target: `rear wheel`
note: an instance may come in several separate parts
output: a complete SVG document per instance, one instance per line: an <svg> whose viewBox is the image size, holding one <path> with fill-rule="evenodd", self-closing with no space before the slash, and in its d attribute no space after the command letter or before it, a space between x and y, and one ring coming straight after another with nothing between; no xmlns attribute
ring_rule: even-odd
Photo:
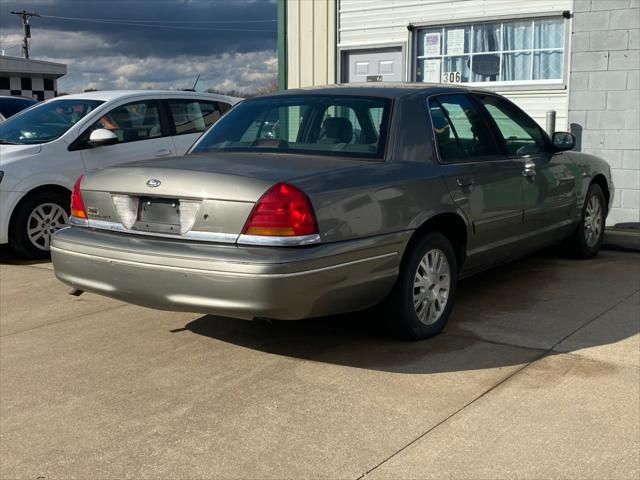
<svg viewBox="0 0 640 480"><path fill-rule="evenodd" d="M606 209L606 204L604 195L600 186L596 184L590 185L585 199L580 223L569 243L570 253L579 258L591 258L597 255L603 240L605 227Z"/></svg>
<svg viewBox="0 0 640 480"><path fill-rule="evenodd" d="M10 233L10 243L12 247L20 256L30 259L41 259L49 256L51 238L56 231L69 225L69 197L59 192L43 191L28 197L17 209Z"/></svg>
<svg viewBox="0 0 640 480"><path fill-rule="evenodd" d="M442 331L451 313L458 277L456 256L452 245L444 235L437 231L424 236L411 246L403 261L398 280L388 300L387 322L393 333L400 338L416 340L430 337L436 335Z"/></svg>

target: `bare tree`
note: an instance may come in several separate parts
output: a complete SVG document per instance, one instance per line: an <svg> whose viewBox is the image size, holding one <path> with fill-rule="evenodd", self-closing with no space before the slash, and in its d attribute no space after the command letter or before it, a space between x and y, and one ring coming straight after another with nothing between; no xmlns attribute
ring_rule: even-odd
<svg viewBox="0 0 640 480"><path fill-rule="evenodd" d="M252 91L241 91L233 89L229 90L222 90L211 88L205 90L209 93L213 93L235 97L248 98L271 93L279 91L279 87L277 75L274 75L264 86L258 87Z"/></svg>

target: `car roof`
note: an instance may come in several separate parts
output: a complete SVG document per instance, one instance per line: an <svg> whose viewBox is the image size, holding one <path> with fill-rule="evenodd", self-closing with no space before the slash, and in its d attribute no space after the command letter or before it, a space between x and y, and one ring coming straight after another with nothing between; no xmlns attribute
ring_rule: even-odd
<svg viewBox="0 0 640 480"><path fill-rule="evenodd" d="M474 91L483 91L482 89L465 87L454 85L446 85L435 83L407 82L368 82L366 83L354 83L307 87L283 91L267 96L296 95L318 94L325 95L344 95L367 96L391 98L395 98L410 95L419 94L456 93Z"/></svg>
<svg viewBox="0 0 640 480"><path fill-rule="evenodd" d="M160 98L174 97L175 98L207 98L222 100L228 100L236 103L243 99L224 95L202 92L176 90L106 90L104 91L93 91L61 96L56 98L89 100L110 101L129 97L142 96L156 96Z"/></svg>

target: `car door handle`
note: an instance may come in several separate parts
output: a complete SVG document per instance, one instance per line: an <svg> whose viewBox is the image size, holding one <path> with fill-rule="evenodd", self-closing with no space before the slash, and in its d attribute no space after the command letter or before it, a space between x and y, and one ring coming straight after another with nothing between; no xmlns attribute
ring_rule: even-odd
<svg viewBox="0 0 640 480"><path fill-rule="evenodd" d="M536 173L536 168L535 170L536 165L533 163L527 163L524 168L522 172L522 174L527 180L532 181L535 179Z"/></svg>
<svg viewBox="0 0 640 480"><path fill-rule="evenodd" d="M456 179L456 181L457 185L464 191L468 192L469 191L473 190L474 182L473 178L467 177L460 177Z"/></svg>
<svg viewBox="0 0 640 480"><path fill-rule="evenodd" d="M170 155L172 153L170 149L162 149L155 152L155 156L158 157Z"/></svg>

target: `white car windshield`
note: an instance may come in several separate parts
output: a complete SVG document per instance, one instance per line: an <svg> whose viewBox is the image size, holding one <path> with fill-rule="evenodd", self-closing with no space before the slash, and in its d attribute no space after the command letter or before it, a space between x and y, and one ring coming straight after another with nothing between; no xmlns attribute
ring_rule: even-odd
<svg viewBox="0 0 640 480"><path fill-rule="evenodd" d="M86 115L104 102L95 100L59 99L53 101L42 103L25 110L11 117L0 124L0 144L38 144L53 141L61 136Z"/></svg>

